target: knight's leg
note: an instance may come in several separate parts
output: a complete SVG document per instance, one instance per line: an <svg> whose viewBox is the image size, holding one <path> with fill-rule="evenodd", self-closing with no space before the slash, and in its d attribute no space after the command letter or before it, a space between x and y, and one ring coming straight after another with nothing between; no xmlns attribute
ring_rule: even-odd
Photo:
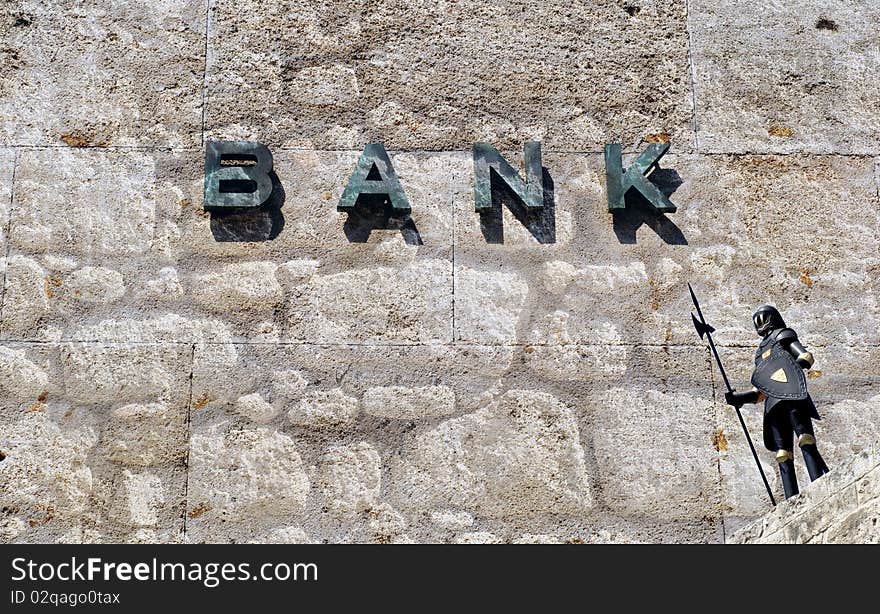
<svg viewBox="0 0 880 614"><path fill-rule="evenodd" d="M779 471L786 499L790 498L799 493L792 452L794 436L791 423L788 417L787 407L776 407L770 414L769 426L771 430L771 435L777 451L776 460L779 466Z"/></svg>
<svg viewBox="0 0 880 614"><path fill-rule="evenodd" d="M814 433L811 419L806 410L801 407L792 411L791 416L792 426L798 437L797 441L803 455L805 464L812 482L828 472L828 468L818 450Z"/></svg>
<svg viewBox="0 0 880 614"><path fill-rule="evenodd" d="M790 498L799 493L799 491L792 454L791 451L781 449L777 452L776 459L779 465L780 476L783 484L784 493L786 499Z"/></svg>

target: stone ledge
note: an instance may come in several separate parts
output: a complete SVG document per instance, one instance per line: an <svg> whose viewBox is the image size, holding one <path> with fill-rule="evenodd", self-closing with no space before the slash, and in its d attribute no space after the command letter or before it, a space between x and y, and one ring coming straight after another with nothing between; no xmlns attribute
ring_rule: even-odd
<svg viewBox="0 0 880 614"><path fill-rule="evenodd" d="M880 443L855 455L849 463L835 470L806 487L800 495L781 502L770 512L733 534L727 543L880 543L880 452Z"/></svg>

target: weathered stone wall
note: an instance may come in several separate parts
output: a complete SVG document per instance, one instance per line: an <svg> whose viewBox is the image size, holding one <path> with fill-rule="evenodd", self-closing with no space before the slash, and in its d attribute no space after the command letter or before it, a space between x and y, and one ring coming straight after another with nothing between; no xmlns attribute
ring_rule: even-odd
<svg viewBox="0 0 880 614"><path fill-rule="evenodd" d="M851 544L880 543L880 453L880 445L856 455L850 462L813 483L798 496L783 502L766 515L736 532L729 541L740 544L756 543L775 544L810 543Z"/></svg>
<svg viewBox="0 0 880 614"><path fill-rule="evenodd" d="M0 24L0 254L4 255L0 320L0 541L718 541L767 509L765 494L734 415L723 403L721 383L690 323L687 280L698 290L735 383L746 386L754 341L749 318L755 305L776 303L818 359L809 382L825 419L818 426L821 447L832 469L880 437L877 158L880 154L879 15L867 1L744 3L708 0L287 2L200 0L56 2L15 0L5 3ZM209 139L253 139L271 146L279 183L272 213L220 219L203 211L203 143ZM527 230L506 206L495 220L474 213L471 144L489 140L520 167L523 142L541 139L553 206ZM334 209L364 142L384 141L413 208L411 229L370 231ZM665 138L673 144L659 177L680 209L666 218L634 213L615 219L606 211L602 146L621 141L629 155ZM760 409L745 410L754 436L760 435ZM777 490L771 454L761 456Z"/></svg>

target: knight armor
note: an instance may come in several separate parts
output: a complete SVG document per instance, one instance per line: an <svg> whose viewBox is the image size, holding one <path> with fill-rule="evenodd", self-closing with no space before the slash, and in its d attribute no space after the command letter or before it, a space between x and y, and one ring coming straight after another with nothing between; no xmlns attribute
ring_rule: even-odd
<svg viewBox="0 0 880 614"><path fill-rule="evenodd" d="M765 447L776 453L786 498L798 493L792 453L795 434L804 457L811 479L815 480L829 470L817 450L811 419L820 420L819 415L807 388L807 381L804 370L813 366L813 355L801 344L795 331L787 327L780 313L772 306L764 305L753 314L753 323L762 340L755 354L755 368L751 378L753 389L747 392L729 392L726 396L728 403L736 406L764 401L764 417L763 436Z"/></svg>
<svg viewBox="0 0 880 614"><path fill-rule="evenodd" d="M806 376L803 370L813 365L813 357L800 343L794 330L787 328L781 328L773 331L762 340L755 354L755 369L751 378L752 385L765 396L765 413L770 411L780 401L784 400L812 402L807 390ZM814 406L810 416L819 419Z"/></svg>

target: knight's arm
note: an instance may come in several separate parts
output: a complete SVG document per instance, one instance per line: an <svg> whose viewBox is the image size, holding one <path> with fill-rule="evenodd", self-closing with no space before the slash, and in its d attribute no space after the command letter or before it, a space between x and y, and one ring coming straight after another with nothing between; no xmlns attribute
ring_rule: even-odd
<svg viewBox="0 0 880 614"><path fill-rule="evenodd" d="M811 368L814 363L814 359L812 355L799 341L795 332L791 329L786 329L781 332L777 338L781 344L795 359L798 365L805 369Z"/></svg>
<svg viewBox="0 0 880 614"><path fill-rule="evenodd" d="M756 388L743 392L731 391L725 393L725 399L727 403L738 408L747 403L758 403L764 400L765 395Z"/></svg>

